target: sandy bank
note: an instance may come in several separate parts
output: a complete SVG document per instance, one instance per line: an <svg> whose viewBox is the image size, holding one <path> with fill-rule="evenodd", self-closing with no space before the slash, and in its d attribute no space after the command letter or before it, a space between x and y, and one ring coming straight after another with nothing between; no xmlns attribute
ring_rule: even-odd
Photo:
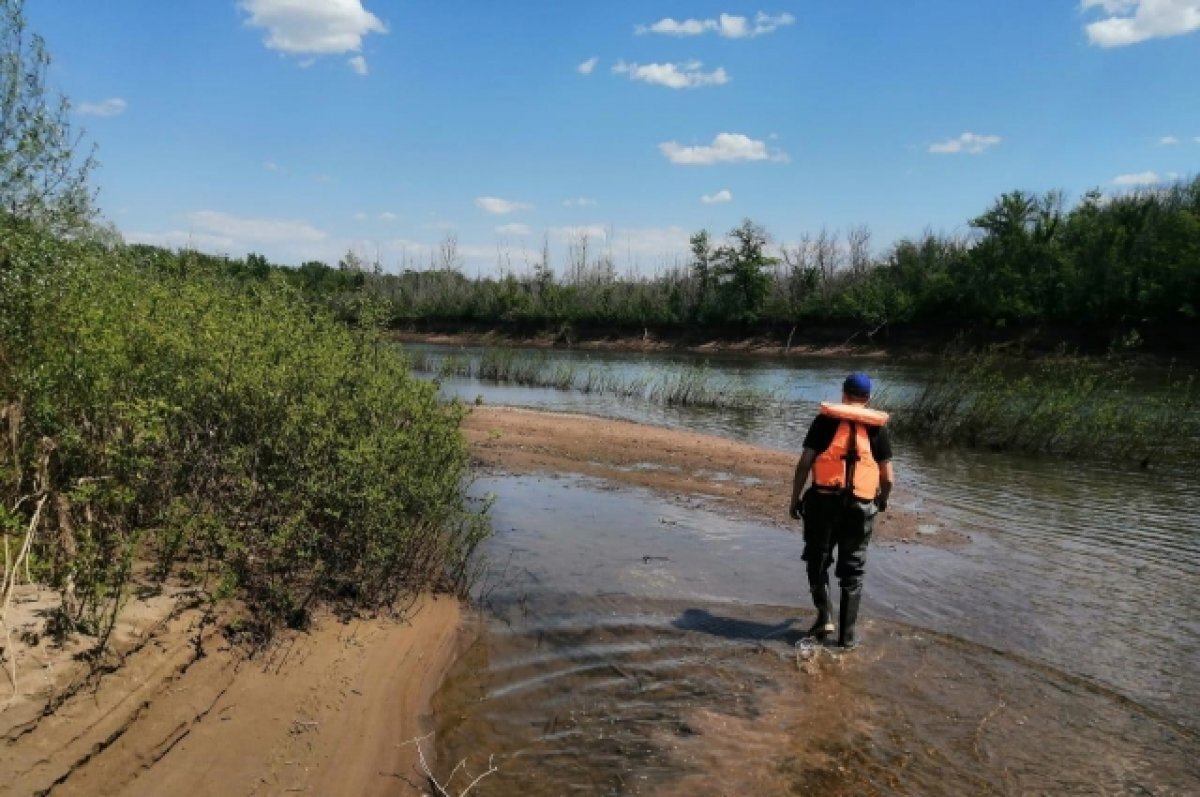
<svg viewBox="0 0 1200 797"><path fill-rule="evenodd" d="M423 733L431 698L458 650L462 610L457 600L422 598L402 618L358 620L344 624L329 616L319 618L310 632L284 632L264 651L251 658L187 603L153 604L160 616L148 619L147 604L132 607L120 630L113 667L103 674L90 676L67 656L48 650L26 652L22 692L0 713L0 795L52 794L57 795L270 795L300 792L327 795L422 794L426 789L411 740Z"/></svg>
<svg viewBox="0 0 1200 797"><path fill-rule="evenodd" d="M791 484L798 453L759 447L719 437L628 422L579 415L487 406L474 408L463 425L477 464L510 472L576 473L671 494L691 494L709 497L721 509L799 531L799 524L787 516ZM876 534L883 539L917 541L917 525L936 525L936 521L894 505L876 524ZM935 535L920 535L920 542L943 544L962 539L946 529ZM902 497L903 473L897 493Z"/></svg>

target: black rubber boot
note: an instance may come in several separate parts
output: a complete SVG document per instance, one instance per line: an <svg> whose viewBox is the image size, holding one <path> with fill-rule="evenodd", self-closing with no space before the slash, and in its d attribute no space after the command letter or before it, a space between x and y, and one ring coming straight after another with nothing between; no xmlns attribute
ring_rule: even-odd
<svg viewBox="0 0 1200 797"><path fill-rule="evenodd" d="M818 613L816 620L807 632L809 636L821 639L833 633L835 628L832 618L828 583L811 588L811 594Z"/></svg>
<svg viewBox="0 0 1200 797"><path fill-rule="evenodd" d="M856 637L855 628L861 597L861 590L851 592L843 589L841 592L840 609L839 636L838 645L845 649L852 650L858 646L858 641Z"/></svg>

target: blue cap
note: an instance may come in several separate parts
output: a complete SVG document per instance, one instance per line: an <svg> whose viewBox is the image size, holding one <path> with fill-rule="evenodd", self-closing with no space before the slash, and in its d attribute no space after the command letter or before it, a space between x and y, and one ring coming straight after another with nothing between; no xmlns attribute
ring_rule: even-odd
<svg viewBox="0 0 1200 797"><path fill-rule="evenodd" d="M860 372L854 372L847 377L843 384L843 391L845 394L857 397L869 397L871 393L872 385L870 378L864 373Z"/></svg>

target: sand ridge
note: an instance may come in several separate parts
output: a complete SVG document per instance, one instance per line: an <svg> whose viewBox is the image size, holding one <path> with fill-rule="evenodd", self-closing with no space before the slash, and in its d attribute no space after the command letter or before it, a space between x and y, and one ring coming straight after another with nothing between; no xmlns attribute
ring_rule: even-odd
<svg viewBox="0 0 1200 797"><path fill-rule="evenodd" d="M508 407L474 406L462 425L477 465L509 472L576 473L669 494L707 496L719 510L772 523L799 534L802 526L788 516L791 486L799 452L780 451L704 434L591 416ZM917 542L917 526L929 519L894 505L876 521L875 534L882 539ZM962 537L949 532L919 539L921 543L942 545L962 541ZM903 473L898 474L898 492L903 490Z"/></svg>

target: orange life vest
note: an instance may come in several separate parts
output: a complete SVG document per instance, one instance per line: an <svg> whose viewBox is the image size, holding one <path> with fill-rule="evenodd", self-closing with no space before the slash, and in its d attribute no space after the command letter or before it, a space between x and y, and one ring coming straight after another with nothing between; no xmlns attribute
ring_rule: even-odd
<svg viewBox="0 0 1200 797"><path fill-rule="evenodd" d="M885 426L889 417L887 413L856 405L821 402L820 413L840 421L832 442L826 450L818 454L813 465L813 485L819 489L849 493L859 500L868 501L875 499L879 489L880 469L872 454L867 428Z"/></svg>

